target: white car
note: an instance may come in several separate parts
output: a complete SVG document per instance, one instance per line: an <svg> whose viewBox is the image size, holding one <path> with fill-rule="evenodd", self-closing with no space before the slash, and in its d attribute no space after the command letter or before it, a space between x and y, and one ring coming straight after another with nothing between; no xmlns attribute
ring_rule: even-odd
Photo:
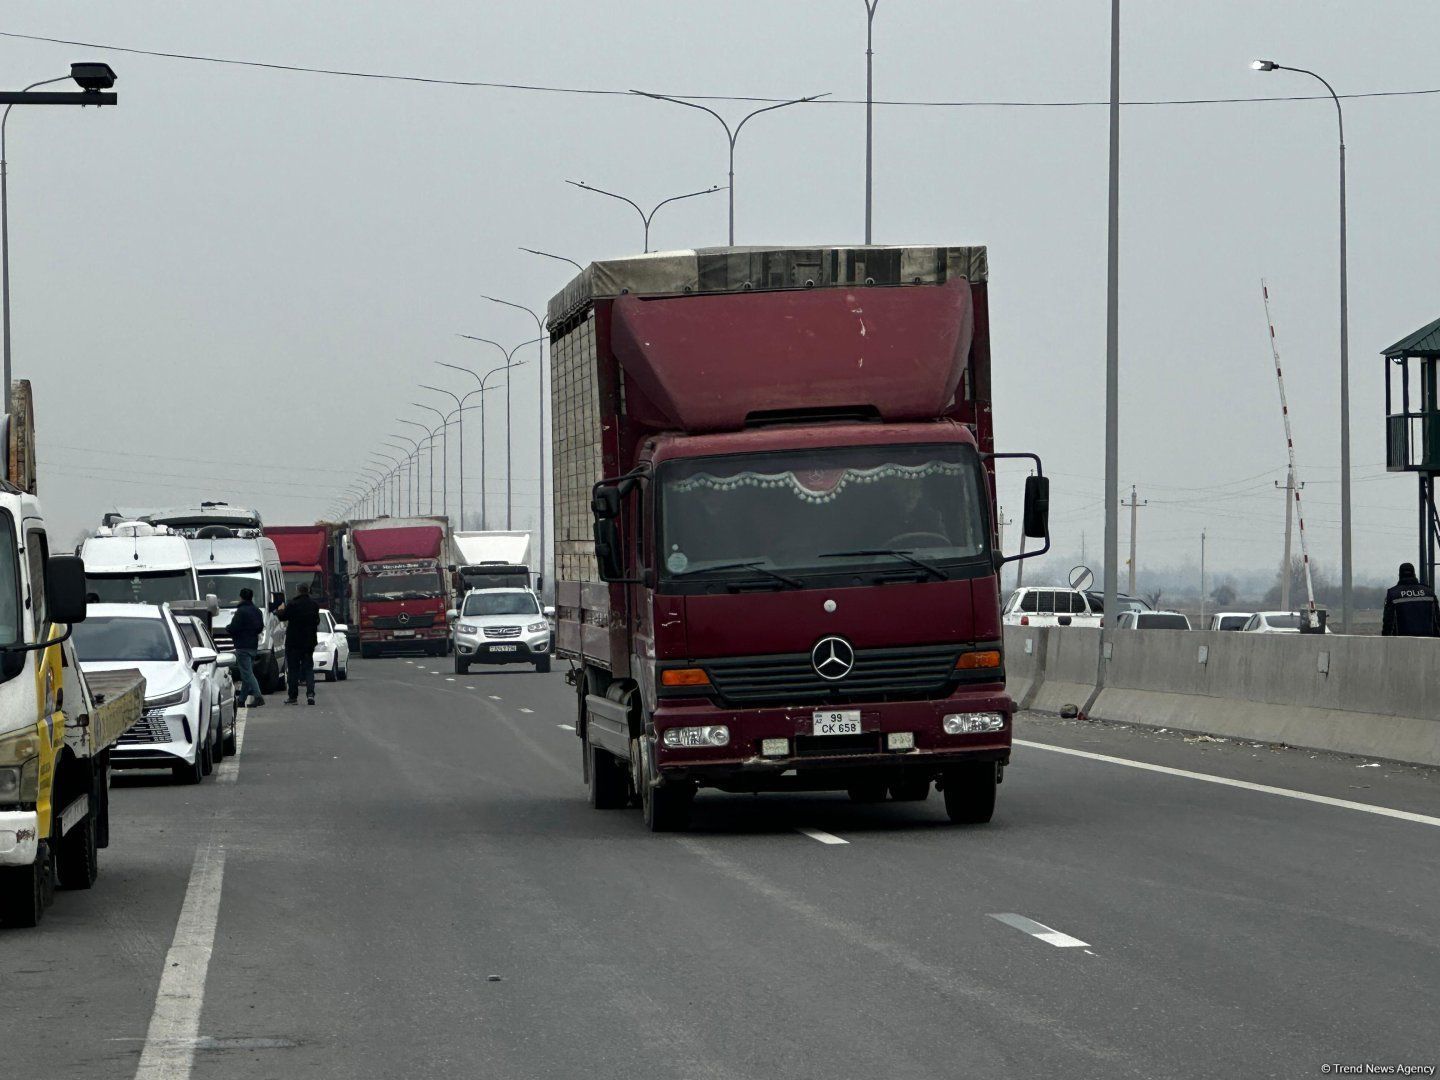
<svg viewBox="0 0 1440 1080"><path fill-rule="evenodd" d="M1181 613L1162 611L1136 611L1130 610L1121 612L1116 623L1118 629L1147 630L1155 629L1176 630L1191 630L1188 617Z"/></svg>
<svg viewBox="0 0 1440 1080"><path fill-rule="evenodd" d="M190 646L168 605L97 603L88 606L86 622L74 624L74 642L83 672L137 668L146 678L145 710L140 720L126 732L112 752L111 765L115 768L169 768L180 783L197 784L213 770L220 720L215 714L210 671L213 666L234 667L235 654Z"/></svg>
<svg viewBox="0 0 1440 1080"><path fill-rule="evenodd" d="M454 669L457 674L467 674L471 664L533 663L537 672L550 672L553 640L549 616L553 611L543 608L533 590L517 588L500 589L472 590L466 594L459 609L451 611Z"/></svg>
<svg viewBox="0 0 1440 1080"><path fill-rule="evenodd" d="M314 672L323 675L326 681L344 680L348 678L349 643L347 633L348 625L337 623L329 609L321 609L317 629L317 641L313 656Z"/></svg>
<svg viewBox="0 0 1440 1080"><path fill-rule="evenodd" d="M1002 613L1002 622L1007 625L1036 626L1076 626L1097 627L1101 625L1101 604L1091 602L1084 591L1062 587L1021 587L1012 594Z"/></svg>
<svg viewBox="0 0 1440 1080"><path fill-rule="evenodd" d="M1300 633L1304 615L1298 612L1274 611L1253 613L1242 628L1244 632L1261 633ZM1332 633L1326 625L1325 633Z"/></svg>
<svg viewBox="0 0 1440 1080"><path fill-rule="evenodd" d="M1210 616L1206 629L1213 631L1237 631L1245 629L1245 625L1254 613L1242 612L1219 612Z"/></svg>
<svg viewBox="0 0 1440 1080"><path fill-rule="evenodd" d="M237 734L238 712L233 669L219 664L220 653L210 633L199 616L188 614L176 614L176 621L184 637L194 651L198 649L208 649L216 653L217 661L207 667L211 680L211 693L212 707L218 719L214 758L216 762L237 751Z"/></svg>

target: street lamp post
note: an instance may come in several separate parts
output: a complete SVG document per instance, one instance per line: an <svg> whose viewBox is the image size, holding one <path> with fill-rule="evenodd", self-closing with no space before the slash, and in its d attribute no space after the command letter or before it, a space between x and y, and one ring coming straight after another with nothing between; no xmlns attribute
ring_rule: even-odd
<svg viewBox="0 0 1440 1080"><path fill-rule="evenodd" d="M643 252L649 254L649 230L654 217L660 208L672 202L717 192L721 189L719 185L713 185L709 188L667 198L656 204L648 214L634 201L623 195L599 188L582 181L566 180L567 184L625 202L633 208L641 218L643 229Z"/></svg>
<svg viewBox="0 0 1440 1080"><path fill-rule="evenodd" d="M1342 596L1341 609L1341 633L1350 633L1352 624L1352 539L1350 427L1348 341L1347 207L1346 198L1346 156L1343 126L1343 112L1340 99L1328 81L1314 71L1283 65L1271 60L1256 60L1251 64L1255 70L1264 72L1283 70L1310 76L1322 84L1331 97L1337 112L1339 151L1340 367L1340 458Z"/></svg>
<svg viewBox="0 0 1440 1080"><path fill-rule="evenodd" d="M33 83L18 92L0 92L0 103L6 106L0 120L0 292L3 296L0 305L3 309L3 412L8 415L11 408L12 354L11 339L8 232L8 170L6 146L6 132L11 108L17 104L116 104L117 96L113 93L104 93L115 83L115 75L108 65L101 63L77 63L71 65L71 74ZM80 92L32 94L36 88L67 80L72 78L81 88Z"/></svg>
<svg viewBox="0 0 1440 1080"><path fill-rule="evenodd" d="M395 480L393 502L393 513L398 517L401 512L400 499L401 495L400 484L400 470L403 464L402 459L376 451L371 451L371 456L390 463L394 467L388 474L394 476Z"/></svg>
<svg viewBox="0 0 1440 1080"><path fill-rule="evenodd" d="M449 417L439 409L427 404L412 402L412 405L434 413L440 418L439 430L441 435L442 471L442 514L449 522L448 513L448 433Z"/></svg>
<svg viewBox="0 0 1440 1080"><path fill-rule="evenodd" d="M482 391L477 390L463 396L457 395L448 390L427 384L420 384L421 388L444 394L456 402L456 408L453 414L458 417L459 436L458 445L459 473L459 525L462 531L465 527L464 511L465 499L464 476L464 442L463 438L464 422L463 414L466 400ZM483 443L483 409L482 411L482 445Z"/></svg>
<svg viewBox="0 0 1440 1080"><path fill-rule="evenodd" d="M420 463L421 443L404 435L394 433L390 433L391 438L400 439L410 444L413 448L413 456L409 459L414 461L414 476L411 482L411 494L410 505L412 514L418 513L420 508L418 491L419 485ZM389 445L398 445L394 442Z"/></svg>
<svg viewBox="0 0 1440 1080"><path fill-rule="evenodd" d="M828 96L828 92L769 105L753 111L742 118L732 130L728 122L716 111L706 106L677 97L633 89L632 93L658 100L668 101L703 111L714 117L723 127L727 135L729 156L728 179L729 203L728 226L728 242L731 247L735 244L734 211L734 170L735 148L741 129L750 119L763 113L797 104L811 102Z"/></svg>
<svg viewBox="0 0 1440 1080"><path fill-rule="evenodd" d="M473 335L458 334L463 339L492 345L499 349L506 359L506 364L497 370L506 370L505 389L506 419L506 529L512 528L513 504L512 486L513 480L511 418L511 381L510 370L522 365L525 361L513 362L513 354L529 343L543 342L543 338L532 339L508 350L496 341ZM538 373L540 384L540 445L542 478L541 483L542 496L540 501L543 505L544 382L543 375L543 347L542 343ZM530 310L509 302L482 295L483 299L528 311Z"/></svg>
<svg viewBox="0 0 1440 1080"><path fill-rule="evenodd" d="M529 253L559 261L565 262L573 266L578 270L584 271L584 267L578 262L565 256L526 247L520 245L519 250Z"/></svg>
<svg viewBox="0 0 1440 1080"><path fill-rule="evenodd" d="M511 356L506 354L507 363L491 369L482 377L473 370L463 366L437 361L442 366L469 374L477 380L477 389L461 399L460 410L464 409L463 401L474 395L496 387L488 386L487 381L493 375L503 371L507 372L507 390L509 379L509 368L520 366L524 362L510 363ZM488 518L488 507L486 458L487 444L485 433L485 421L484 400L483 395L480 403L481 437L481 529L485 529ZM507 409L506 437L507 441L507 470L511 459L511 434ZM509 501L510 495L509 476L507 472L507 528L511 527ZM495 344L486 339L462 335L466 339Z"/></svg>
<svg viewBox="0 0 1440 1080"><path fill-rule="evenodd" d="M864 0L867 12L866 83L866 154L865 177L865 244L870 245L872 240L873 144L873 23L879 0Z"/></svg>
<svg viewBox="0 0 1440 1080"><path fill-rule="evenodd" d="M396 418L397 422L416 427L425 432L427 437L422 443L427 446L429 453L429 467L427 513L433 516L434 486L434 439L441 429L437 426L433 429L420 422L404 418Z"/></svg>

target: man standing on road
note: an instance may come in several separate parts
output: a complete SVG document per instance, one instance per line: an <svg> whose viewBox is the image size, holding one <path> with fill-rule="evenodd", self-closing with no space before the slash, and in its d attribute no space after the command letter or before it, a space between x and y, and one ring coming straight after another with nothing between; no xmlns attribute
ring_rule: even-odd
<svg viewBox="0 0 1440 1080"><path fill-rule="evenodd" d="M1433 589L1419 581L1413 564L1407 562L1400 565L1398 583L1387 591L1383 614L1382 634L1386 636L1412 636L1433 637L1440 636L1440 604Z"/></svg>
<svg viewBox="0 0 1440 1080"><path fill-rule="evenodd" d="M241 689L237 706L248 704L256 708L265 704L258 681L254 673L254 660L258 647L259 639L265 624L265 617L253 602L253 590L243 587L240 591L240 600L229 626L241 679Z"/></svg>
<svg viewBox="0 0 1440 1080"><path fill-rule="evenodd" d="M309 585L303 583L297 587L297 595L280 606L275 614L287 623L286 650L288 670L286 704L297 704L300 680L305 680L308 705L315 705L315 687L313 657L318 635L319 607L309 595Z"/></svg>

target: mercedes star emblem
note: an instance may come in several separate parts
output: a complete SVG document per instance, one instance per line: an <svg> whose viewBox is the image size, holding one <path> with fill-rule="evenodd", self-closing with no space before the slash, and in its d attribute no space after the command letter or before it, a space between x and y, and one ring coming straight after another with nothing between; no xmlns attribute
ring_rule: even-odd
<svg viewBox="0 0 1440 1080"><path fill-rule="evenodd" d="M820 640L814 647L811 654L812 664L816 672L821 678L831 681L842 679L851 672L855 664L855 656L854 649L848 641L838 636L828 636Z"/></svg>
<svg viewBox="0 0 1440 1080"><path fill-rule="evenodd" d="M408 624L410 620L410 614L402 612L397 616L397 622L402 625Z"/></svg>

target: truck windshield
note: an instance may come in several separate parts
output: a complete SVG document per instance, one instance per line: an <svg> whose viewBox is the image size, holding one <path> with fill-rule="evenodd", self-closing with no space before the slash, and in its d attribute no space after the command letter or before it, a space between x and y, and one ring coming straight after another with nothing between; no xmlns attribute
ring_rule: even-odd
<svg viewBox="0 0 1440 1080"><path fill-rule="evenodd" d="M714 579L747 579L767 576L762 571L829 574L862 572L945 577L944 566L980 558L987 550L987 524L978 458L972 446L952 445L848 447L673 461L661 466L659 498L660 570L667 580L702 584L711 573Z"/></svg>
<svg viewBox="0 0 1440 1080"><path fill-rule="evenodd" d="M360 584L361 598L369 600L392 600L432 598L441 595L440 575L436 572L384 574L363 577Z"/></svg>
<svg viewBox="0 0 1440 1080"><path fill-rule="evenodd" d="M86 574L87 598L89 602L143 603L156 603L178 600L197 600L193 576L189 570L175 570L140 573L108 574Z"/></svg>
<svg viewBox="0 0 1440 1080"><path fill-rule="evenodd" d="M156 661L175 660L177 655L174 643L164 622L157 618L136 618L109 616L97 616L73 625L76 654L83 661Z"/></svg>
<svg viewBox="0 0 1440 1080"><path fill-rule="evenodd" d="M239 593L242 588L250 588L254 597L261 597L265 595L262 585L262 575L259 567L248 567L201 573L199 580L199 591L202 597L214 594L222 608L235 608L241 603Z"/></svg>
<svg viewBox="0 0 1440 1080"><path fill-rule="evenodd" d="M317 597L323 595L323 574L318 571L296 571L288 570L284 572L285 590L286 596L293 596L297 594L299 585L304 584L309 586L312 597Z"/></svg>
<svg viewBox="0 0 1440 1080"><path fill-rule="evenodd" d="M538 614L540 610L534 596L528 593L518 592L504 592L484 593L469 594L464 600L462 614L469 616L494 615L521 615Z"/></svg>

